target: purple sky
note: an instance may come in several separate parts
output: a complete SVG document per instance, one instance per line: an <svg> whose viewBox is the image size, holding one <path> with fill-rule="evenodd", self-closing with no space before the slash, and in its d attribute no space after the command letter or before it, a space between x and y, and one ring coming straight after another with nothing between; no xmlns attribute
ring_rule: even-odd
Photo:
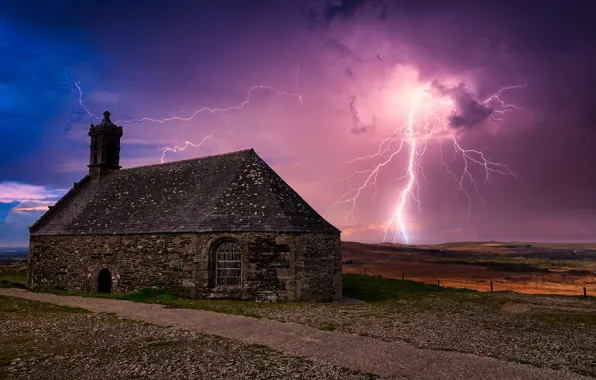
<svg viewBox="0 0 596 380"><path fill-rule="evenodd" d="M323 216L343 231L343 239L373 242L395 239L394 232L406 232L410 243L480 240L595 241L596 221L596 91L596 53L590 36L596 35L595 6L580 1L292 1L222 1L190 5L185 1L148 2L142 7L129 2L62 2L10 1L0 6L0 55L7 58L0 63L0 159L7 163L0 168L0 246L25 245L28 240L27 226L87 172L88 125L98 122L79 105L79 90L65 78L80 82L83 104L94 115L110 109L113 120L186 117L203 108L244 106L223 112L202 111L189 120L123 122L122 166L129 167L160 162L164 148L199 142L211 135L201 146L164 154L165 162L249 148L253 148ZM468 177L464 173L466 162L459 149L483 151L485 160L506 165L514 175L491 173L489 184L481 156L468 153ZM485 102L503 87L526 85L501 92L498 99ZM400 192L411 187L399 212ZM407 172L414 142L413 172ZM379 152L383 153L368 160L352 160Z"/></svg>

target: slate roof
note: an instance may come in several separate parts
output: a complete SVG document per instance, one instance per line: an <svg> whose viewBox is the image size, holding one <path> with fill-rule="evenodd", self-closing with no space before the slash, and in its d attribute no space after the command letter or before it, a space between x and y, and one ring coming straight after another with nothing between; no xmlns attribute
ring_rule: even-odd
<svg viewBox="0 0 596 380"><path fill-rule="evenodd" d="M126 234L204 232L340 232L313 209L257 155L254 149L163 164L144 166L116 171L96 180L87 176L74 187L30 228L31 235Z"/></svg>

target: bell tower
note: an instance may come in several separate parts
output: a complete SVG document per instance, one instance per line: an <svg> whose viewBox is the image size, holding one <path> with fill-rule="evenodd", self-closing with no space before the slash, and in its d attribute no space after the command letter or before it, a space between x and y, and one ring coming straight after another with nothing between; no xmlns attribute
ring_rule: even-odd
<svg viewBox="0 0 596 380"><path fill-rule="evenodd" d="M120 140L123 134L122 126L116 126L110 119L110 112L105 111L103 120L99 124L95 125L91 124L88 134L91 138L90 152L89 175L93 178L99 178L111 172L122 168L119 164Z"/></svg>

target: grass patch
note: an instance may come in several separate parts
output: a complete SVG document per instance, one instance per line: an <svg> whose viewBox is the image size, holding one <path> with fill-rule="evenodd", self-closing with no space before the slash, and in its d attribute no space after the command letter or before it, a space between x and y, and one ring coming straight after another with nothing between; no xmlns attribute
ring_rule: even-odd
<svg viewBox="0 0 596 380"><path fill-rule="evenodd" d="M557 311L536 311L532 313L533 318L537 320L545 322L554 324L575 325L583 325L596 326L596 314L592 313L584 313L576 311L567 311L559 310Z"/></svg>
<svg viewBox="0 0 596 380"><path fill-rule="evenodd" d="M89 311L85 309L74 307L55 305L55 304L37 301L32 301L19 298L0 295L0 313L44 313L89 313Z"/></svg>
<svg viewBox="0 0 596 380"><path fill-rule="evenodd" d="M247 346L254 349L261 350L270 351L270 348L268 346L261 344L250 344Z"/></svg>
<svg viewBox="0 0 596 380"><path fill-rule="evenodd" d="M323 324L320 327L321 330L331 331L335 331L337 328L337 326L333 323L328 322Z"/></svg>
<svg viewBox="0 0 596 380"><path fill-rule="evenodd" d="M354 298L370 302L385 301L395 299L404 294L421 293L451 293L474 292L476 291L463 288L455 288L433 285L415 281L394 279L356 274L346 273L342 277L343 283L343 296L350 298Z"/></svg>
<svg viewBox="0 0 596 380"><path fill-rule="evenodd" d="M0 352L0 367L9 366L13 360L19 357L18 353L14 351L10 351L12 352Z"/></svg>
<svg viewBox="0 0 596 380"><path fill-rule="evenodd" d="M256 317L260 316L259 310L277 308L302 307L308 307L308 303L263 302L228 300L195 300L180 298L161 288L145 288L127 293L95 293L53 289L45 291L57 295L62 295L105 298L127 300L135 302L155 303L174 308L200 309L231 314L241 314ZM445 293L468 293L476 291L463 288L454 288L434 285L408 280L401 280L357 274L343 274L343 296L370 302L390 301L396 299L401 295L412 294Z"/></svg>
<svg viewBox="0 0 596 380"><path fill-rule="evenodd" d="M269 308L297 307L297 304L285 303L262 302L227 300L197 300L181 298L174 295L164 289L158 288L144 288L139 290L127 293L97 293L74 291L55 289L46 290L45 292L58 295L91 297L126 300L136 302L160 304L172 308L198 309L219 312L228 314L245 315L257 318L261 317L260 316L259 310ZM308 303L301 303L302 307Z"/></svg>
<svg viewBox="0 0 596 380"><path fill-rule="evenodd" d="M9 281L2 279L0 279L0 288L16 288L27 289L27 287L24 283L20 282L13 281Z"/></svg>
<svg viewBox="0 0 596 380"><path fill-rule="evenodd" d="M148 347L155 348L174 345L178 343L177 341L150 341L152 342L148 342Z"/></svg>
<svg viewBox="0 0 596 380"><path fill-rule="evenodd" d="M27 288L26 283L26 271L0 271L0 288L20 288L25 289Z"/></svg>
<svg viewBox="0 0 596 380"><path fill-rule="evenodd" d="M137 291L121 294L118 298L122 299L136 302L161 303L171 305L177 301L182 300L164 289L156 288L144 288Z"/></svg>
<svg viewBox="0 0 596 380"><path fill-rule="evenodd" d="M31 340L32 339L22 335L18 335L18 336L0 339L0 345L13 344L25 343Z"/></svg>
<svg viewBox="0 0 596 380"><path fill-rule="evenodd" d="M53 294L118 299L147 303L155 303L174 308L186 308L207 310L232 314L241 314L256 317L260 316L259 310L276 308L301 307L308 307L309 303L285 303L224 300L195 300L180 298L163 289L157 288L144 288L133 292L125 293L93 293L53 289L46 291ZM356 274L343 274L343 296L358 299L365 301L373 302L394 300L401 295L409 294L452 293L475 292L473 290L432 285L410 280L401 280Z"/></svg>
<svg viewBox="0 0 596 380"><path fill-rule="evenodd" d="M136 302L160 304L172 308L197 309L237 315L243 315L260 319L267 310L276 309L282 311L291 311L295 309L304 310L310 308L320 307L320 304L303 302L262 302L231 300L197 300L180 298L164 289L156 288L144 288L139 290L127 293L94 293L53 289L46 292L58 295L107 298L125 300ZM406 280L399 280L380 277L355 274L343 274L343 295L350 298L354 298L370 302L379 302L396 300L401 296L409 295L444 294L477 293L469 289L453 288L426 284L421 282ZM330 325L323 328L330 331L336 330L338 326Z"/></svg>

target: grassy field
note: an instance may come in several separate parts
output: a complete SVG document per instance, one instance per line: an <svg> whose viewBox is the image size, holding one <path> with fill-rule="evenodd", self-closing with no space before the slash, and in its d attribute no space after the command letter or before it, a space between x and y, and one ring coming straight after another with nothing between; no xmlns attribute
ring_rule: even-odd
<svg viewBox="0 0 596 380"><path fill-rule="evenodd" d="M0 288L26 288L26 273L23 271L14 270L10 269L5 269L0 265Z"/></svg>
<svg viewBox="0 0 596 380"><path fill-rule="evenodd" d="M363 273L392 278L406 278L431 284L440 279L442 283L449 286L473 289L481 291L489 291L491 281L496 289L535 294L581 295L585 286L589 294L596 294L596 250L592 250L593 244L573 244L510 242L464 242L425 246L410 246L389 243L377 244L367 244L355 242L342 242L343 273Z"/></svg>
<svg viewBox="0 0 596 380"><path fill-rule="evenodd" d="M498 358L503 360L571 371L596 377L596 358L593 354L593 345L596 340L596 298L520 294L511 292L478 292L465 289L441 287L420 282L354 274L343 274L343 297L367 301L359 303L261 303L244 301L198 300L181 299L161 289L146 289L124 294L100 294L52 290L54 294L123 299L137 302L158 303L169 307L198 309L303 324L324 330L345 332L387 341L404 341L421 348L456 351Z"/></svg>

